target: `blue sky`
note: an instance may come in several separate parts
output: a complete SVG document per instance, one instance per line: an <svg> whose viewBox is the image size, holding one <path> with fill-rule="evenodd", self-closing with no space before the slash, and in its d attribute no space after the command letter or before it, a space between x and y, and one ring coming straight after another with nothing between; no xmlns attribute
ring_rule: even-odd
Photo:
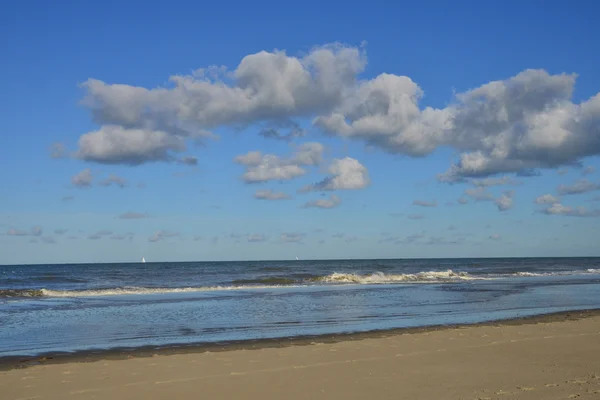
<svg viewBox="0 0 600 400"><path fill-rule="evenodd" d="M317 258L556 256L599 255L600 201L600 80L596 2L521 1L491 2L421 2L412 4L307 2L291 5L275 2L204 3L192 2L62 2L55 7L41 1L8 1L0 15L2 131L0 218L0 263L110 262L146 260L152 261Z"/></svg>

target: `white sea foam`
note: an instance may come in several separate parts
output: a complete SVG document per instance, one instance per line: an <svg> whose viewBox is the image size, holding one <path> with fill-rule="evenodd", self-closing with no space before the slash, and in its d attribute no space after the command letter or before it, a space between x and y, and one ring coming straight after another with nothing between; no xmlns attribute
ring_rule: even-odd
<svg viewBox="0 0 600 400"><path fill-rule="evenodd" d="M528 277L537 277L560 276L580 275L595 274L600 274L600 269L587 269L585 270L566 271L544 272L540 272L536 273L532 272L517 272L509 275L511 276Z"/></svg>
<svg viewBox="0 0 600 400"><path fill-rule="evenodd" d="M600 269L587 269L586 272L594 274L600 274Z"/></svg>
<svg viewBox="0 0 600 400"><path fill-rule="evenodd" d="M550 276L555 273L541 273L523 272L517 272L511 275L514 275L512 276L527 277L535 277L546 276Z"/></svg>
<svg viewBox="0 0 600 400"><path fill-rule="evenodd" d="M267 286L223 286L201 287L167 288L156 288L134 287L119 288L88 290L64 290L66 291L42 289L39 291L43 296L52 297L87 297L106 296L129 295L143 295L154 294L177 293L200 292L222 291L245 290L274 288L275 287L291 287L288 285L271 285Z"/></svg>
<svg viewBox="0 0 600 400"><path fill-rule="evenodd" d="M236 291L281 288L293 288L320 285L342 285L347 284L352 285L375 284L420 284L453 283L478 280L494 280L515 277L538 277L600 274L600 269L588 269L584 270L545 272L518 272L503 274L470 274L466 272L456 272L451 270L441 271L427 271L410 274L386 274L382 272L377 272L369 274L363 274L336 272L329 275L302 280L298 279L296 283L286 284L248 284L224 286L187 287L171 288L128 287L104 289L74 290L26 289L18 289L0 290L0 298L13 297L91 297L129 295L141 295L225 291Z"/></svg>
<svg viewBox="0 0 600 400"><path fill-rule="evenodd" d="M474 276L464 272L455 272L451 270L445 271L428 271L411 274L385 274L381 272L366 275L362 275L349 273L336 273L317 279L321 282L332 283L376 284L395 283L421 283L444 282L474 280L487 279L482 276Z"/></svg>

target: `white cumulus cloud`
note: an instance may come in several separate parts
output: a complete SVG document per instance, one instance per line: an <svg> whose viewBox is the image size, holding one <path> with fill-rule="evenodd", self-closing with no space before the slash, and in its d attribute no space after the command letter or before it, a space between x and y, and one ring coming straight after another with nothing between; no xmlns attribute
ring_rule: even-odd
<svg viewBox="0 0 600 400"><path fill-rule="evenodd" d="M362 189L366 187L370 184L370 180L367 168L357 160L349 157L341 159L334 159L328 169L328 172L332 175L317 183L300 189L301 192L316 191L349 190L353 190Z"/></svg>
<svg viewBox="0 0 600 400"><path fill-rule="evenodd" d="M107 164L116 164L137 165L152 161L173 161L174 157L170 152L180 152L186 149L185 141L179 136L162 131L138 129L130 129L115 125L105 125L98 130L82 135L79 140L79 147L74 156L83 160Z"/></svg>
<svg viewBox="0 0 600 400"><path fill-rule="evenodd" d="M441 176L442 180L453 181L468 177L479 177L502 173L517 173L539 168L555 167L574 163L585 157L600 153L600 145L594 138L599 134L600 104L600 94L577 105L570 101L577 75L571 74L551 75L543 70L526 70L507 80L490 82L472 90L457 95L455 103L449 106L451 127L445 132L447 144L461 151L460 160Z"/></svg>
<svg viewBox="0 0 600 400"><path fill-rule="evenodd" d="M363 71L366 61L364 52L357 48L333 44L315 48L302 57L289 56L283 51L263 51L245 56L232 72L223 67L212 67L197 70L193 74L170 76L170 86L151 89L123 84L110 84L91 78L82 85L87 92L82 104L91 109L94 121L102 125L99 131L84 135L80 141L78 156L90 161L109 163L136 164L152 161L167 161L172 159L171 153L185 150L185 139L211 137L209 130L222 126L245 126L262 121L285 121L333 109L355 85L357 74Z"/></svg>
<svg viewBox="0 0 600 400"><path fill-rule="evenodd" d="M495 203L498 208L499 211L505 211L511 209L513 205L513 201L514 191L505 191L502 195L494 200Z"/></svg>
<svg viewBox="0 0 600 400"><path fill-rule="evenodd" d="M95 122L101 125L97 131L84 134L80 139L76 156L88 161L135 165L152 161L172 161L175 153L184 152L187 141L211 137L210 130L224 126L243 128L255 124L267 126L261 132L264 137L286 140L299 136L298 130L283 136L277 129L297 126L296 119L311 118L314 126L331 135L358 140L391 153L422 157L441 147L450 147L459 153L458 160L439 176L440 181L456 182L474 178L481 179L499 174L531 175L539 168L554 168L580 163L583 158L600 154L600 93L578 103L572 102L576 73L551 74L542 69L529 69L503 80L492 81L458 94L443 108L421 107L424 91L410 77L383 73L371 79L360 78L367 62L364 48L332 44L312 49L304 55L296 57L281 51L262 51L245 56L233 70L215 66L197 70L193 74L171 76L169 85L153 88L107 83L91 78L82 85L87 92L82 103L90 109Z"/></svg>
<svg viewBox="0 0 600 400"><path fill-rule="evenodd" d="M238 156L233 160L237 163L245 166L246 170L241 178L247 183L255 183L271 181L287 181L302 176L307 173L305 166L315 166L321 164L324 146L319 143L313 142L300 145L292 156L286 158L270 154L263 154L257 151L248 152L247 154Z"/></svg>

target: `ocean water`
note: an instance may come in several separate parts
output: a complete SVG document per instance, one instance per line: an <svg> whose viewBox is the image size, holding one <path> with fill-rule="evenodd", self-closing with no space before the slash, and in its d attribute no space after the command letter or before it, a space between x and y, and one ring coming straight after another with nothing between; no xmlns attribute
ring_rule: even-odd
<svg viewBox="0 0 600 400"><path fill-rule="evenodd" d="M0 357L152 346L160 347L256 339L342 333L445 324L471 323L534 315L560 311L600 308L600 258L508 258L500 259L361 260L234 262L217 262L0 266Z"/></svg>

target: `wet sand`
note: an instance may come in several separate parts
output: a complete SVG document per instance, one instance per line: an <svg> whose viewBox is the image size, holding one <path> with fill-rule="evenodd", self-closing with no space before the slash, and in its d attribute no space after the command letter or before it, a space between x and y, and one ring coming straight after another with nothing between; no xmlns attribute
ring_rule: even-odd
<svg viewBox="0 0 600 400"><path fill-rule="evenodd" d="M0 371L0 399L161 399L165 398L254 399L502 399L600 399L600 311L562 313L525 319L458 327L438 327L335 336L193 347L182 349L120 351L55 357L51 359L3 360L4 370Z"/></svg>

